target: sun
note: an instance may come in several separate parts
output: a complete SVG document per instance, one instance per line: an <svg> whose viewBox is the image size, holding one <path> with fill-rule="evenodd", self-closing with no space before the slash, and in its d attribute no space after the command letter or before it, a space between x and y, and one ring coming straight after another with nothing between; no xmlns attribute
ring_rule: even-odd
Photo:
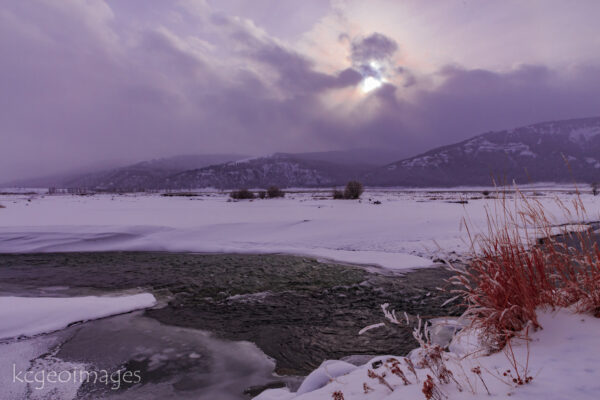
<svg viewBox="0 0 600 400"><path fill-rule="evenodd" d="M382 80L378 79L377 78L372 76L369 76L362 80L360 84L360 88L363 93L368 93L382 86Z"/></svg>
<svg viewBox="0 0 600 400"><path fill-rule="evenodd" d="M375 60L370 60L368 65L364 66L363 75L363 80L360 82L359 87L363 94L366 94L375 90L381 87L385 81L384 74L384 67L379 61Z"/></svg>

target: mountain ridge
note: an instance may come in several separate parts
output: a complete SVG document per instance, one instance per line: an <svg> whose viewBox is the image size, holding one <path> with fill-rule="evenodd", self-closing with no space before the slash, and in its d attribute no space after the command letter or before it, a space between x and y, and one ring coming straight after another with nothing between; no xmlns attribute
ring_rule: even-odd
<svg viewBox="0 0 600 400"><path fill-rule="evenodd" d="M487 185L505 182L529 183L546 181L565 182L579 181L591 182L600 180L600 117L583 118L543 122L507 130L486 132L454 144L439 147L409 158L395 162L369 172L363 177L368 184L386 186L436 186Z"/></svg>
<svg viewBox="0 0 600 400"><path fill-rule="evenodd" d="M486 132L453 144L438 147L412 157L392 162L394 151L377 149L352 149L344 151L297 153L275 153L265 156L249 157L236 154L192 155L150 160L107 171L69 176L57 184L47 186L101 190L191 189L209 187L222 189L267 187L273 185L283 187L320 187L344 185L348 180L355 179L368 186L397 187L443 187L513 183L526 184L538 182L600 182L600 116L541 122L511 129Z"/></svg>

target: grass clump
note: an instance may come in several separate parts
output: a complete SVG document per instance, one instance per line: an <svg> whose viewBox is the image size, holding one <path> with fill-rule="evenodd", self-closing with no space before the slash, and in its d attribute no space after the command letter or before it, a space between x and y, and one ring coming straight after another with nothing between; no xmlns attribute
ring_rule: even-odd
<svg viewBox="0 0 600 400"><path fill-rule="evenodd" d="M467 308L466 315L472 316L474 326L482 329L482 337L491 349L501 350L508 340L530 324L535 328L540 328L536 313L538 307L572 307L579 312L593 314L600 318L600 253L592 230L582 225L557 225L547 213L543 205L537 199L527 198L517 190L511 199L506 193L499 193L492 209L487 209L487 232L474 236L469 232L474 256L467 270L456 270L457 274L452 280L463 288L456 290L465 301ZM562 218L567 221L586 221L586 213L581 199L578 195L570 206L556 199Z"/></svg>

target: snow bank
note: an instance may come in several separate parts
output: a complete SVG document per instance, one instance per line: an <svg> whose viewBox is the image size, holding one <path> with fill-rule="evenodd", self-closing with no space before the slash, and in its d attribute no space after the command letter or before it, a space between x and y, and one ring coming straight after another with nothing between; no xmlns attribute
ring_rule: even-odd
<svg viewBox="0 0 600 400"><path fill-rule="evenodd" d="M286 388L280 388L276 389L272 389L262 392L259 396L253 398L253 400L290 400L297 396L293 393L292 393Z"/></svg>
<svg viewBox="0 0 600 400"><path fill-rule="evenodd" d="M41 297L0 297L0 340L10 338L22 336L31 336L63 329L72 323L96 319L154 306L157 302L152 294L144 293L133 295L114 297L100 297L96 296L61 298Z"/></svg>
<svg viewBox="0 0 600 400"><path fill-rule="evenodd" d="M306 377L299 388L296 393L301 394L311 392L324 386L332 380L339 376L345 375L357 368L357 367L344 361L326 360L315 370Z"/></svg>
<svg viewBox="0 0 600 400"><path fill-rule="evenodd" d="M523 340L513 340L513 350L521 375L524 367L528 362L528 375L533 377L532 382L518 387L512 383L510 376L504 376L503 372L510 369L512 375L517 375L504 351L488 355L475 354L466 357L444 352L445 363L461 386L461 392L456 383L438 384L439 388L449 400L476 399L490 399L478 375L471 370L476 367L480 368L482 378L494 398L505 398L529 400L562 400L566 399L595 400L600 392L600 334L600 319L578 314L563 309L555 312L538 311L538 319L544 329L530 334L529 360L527 346ZM344 400L380 400L423 399L422 387L427 375L434 375L428 368L416 369L419 384L402 357L380 356L346 374L331 379L327 385L306 393L290 393L286 391L266 391L257 398L261 400L331 400L334 392L342 392ZM392 372L394 359L411 384L404 385L400 377ZM391 387L393 391L377 378L368 376L369 370L382 377Z"/></svg>
<svg viewBox="0 0 600 400"><path fill-rule="evenodd" d="M434 263L429 259L405 253L377 251L363 250L355 250L351 251L345 250L338 250L322 248L300 249L296 251L292 248L287 249L281 248L280 252L318 257L339 262L366 265L370 264L393 270L431 266Z"/></svg>

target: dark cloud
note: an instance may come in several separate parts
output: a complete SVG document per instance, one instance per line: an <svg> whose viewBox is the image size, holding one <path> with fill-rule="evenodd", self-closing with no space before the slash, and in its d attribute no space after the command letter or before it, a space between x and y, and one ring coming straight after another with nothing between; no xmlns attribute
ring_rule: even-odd
<svg viewBox="0 0 600 400"><path fill-rule="evenodd" d="M257 34L257 32L240 23L239 20L221 15L218 24L222 26L227 26L230 31L230 38L244 46L238 52L244 57L269 67L269 71L264 72L264 76L267 80L276 82L277 86L288 96L293 96L299 94L318 94L324 90L354 86L362 80L362 75L357 71L351 68L343 70L336 74L328 74L316 71L313 62L305 56L286 47L274 40Z"/></svg>
<svg viewBox="0 0 600 400"><path fill-rule="evenodd" d="M397 118L385 126L378 125L381 130L393 131L396 124L402 127L395 139L395 143L404 143L416 150L423 151L431 147L452 143L486 131L504 129L537 122L600 115L600 67L574 67L568 71L558 71L542 66L523 66L514 70L502 73L485 70L471 70L448 66L439 72L439 76L443 81L442 85L426 90L420 90L408 101L399 102L396 108Z"/></svg>
<svg viewBox="0 0 600 400"><path fill-rule="evenodd" d="M263 44L254 50L251 55L256 61L267 64L273 69L277 71L277 82L279 87L288 93L295 94L300 92L309 93L317 93L327 89L356 85L362 78L361 74L351 69L347 69L341 72L337 75L331 75L315 71L311 62L304 57L297 53L293 52L278 45L267 44Z"/></svg>
<svg viewBox="0 0 600 400"><path fill-rule="evenodd" d="M372 33L371 35L356 38L350 42L350 46L351 60L354 68L361 73L362 77L373 77L380 80L394 79L398 75L403 74L407 75L405 81L411 84L414 78L404 67L397 66L394 59L394 55L398 50L398 45L396 41L380 33ZM341 35L340 40L344 41L350 37L347 35Z"/></svg>
<svg viewBox="0 0 600 400"><path fill-rule="evenodd" d="M351 44L351 57L354 62L359 63L367 63L374 60L381 61L386 60L393 56L398 49L397 43L392 39L380 33L374 33L369 36L355 39Z"/></svg>

